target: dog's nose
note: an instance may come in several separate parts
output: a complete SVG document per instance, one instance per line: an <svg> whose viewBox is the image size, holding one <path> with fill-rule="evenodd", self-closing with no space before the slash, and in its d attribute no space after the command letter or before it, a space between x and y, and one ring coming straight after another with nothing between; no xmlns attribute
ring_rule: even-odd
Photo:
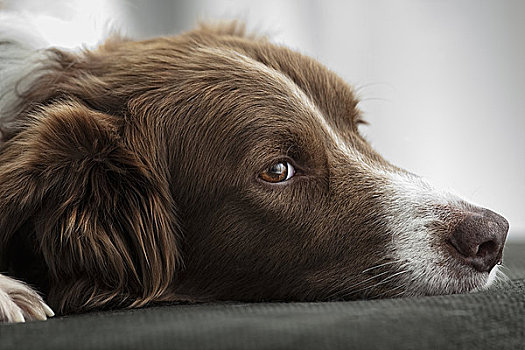
<svg viewBox="0 0 525 350"><path fill-rule="evenodd" d="M450 241L452 245L460 254L465 263L470 265L480 272L489 272L495 265L501 261L503 249L509 227L507 220L501 216L487 209L480 210L482 211L469 213L455 228L451 236Z"/></svg>

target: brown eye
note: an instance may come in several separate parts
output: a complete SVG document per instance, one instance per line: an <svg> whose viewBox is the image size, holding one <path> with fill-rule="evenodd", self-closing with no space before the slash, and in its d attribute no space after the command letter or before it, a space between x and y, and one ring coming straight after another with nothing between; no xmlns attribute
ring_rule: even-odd
<svg viewBox="0 0 525 350"><path fill-rule="evenodd" d="M263 180L268 182L273 183L283 182L288 180L295 175L295 169L290 163L285 161L280 162L276 163L261 173L260 176Z"/></svg>

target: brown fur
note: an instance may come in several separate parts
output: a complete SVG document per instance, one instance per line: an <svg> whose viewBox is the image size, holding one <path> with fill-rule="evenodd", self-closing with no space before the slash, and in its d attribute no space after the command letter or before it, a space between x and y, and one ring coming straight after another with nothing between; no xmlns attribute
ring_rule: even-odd
<svg viewBox="0 0 525 350"><path fill-rule="evenodd" d="M389 260L390 252L379 251L391 238L377 209L380 198L388 195L376 184L384 180L364 171L361 161L396 172L400 170L383 160L358 133L357 126L362 122L352 90L337 76L312 59L258 38L246 37L238 26L206 27L181 35L138 42L112 38L96 50L76 54L49 49L50 61L30 89L21 93L21 103L3 120L3 144L0 154L0 256L9 273L39 286L52 307L62 314L109 307L135 307L162 301L251 300L322 300L395 295L396 277L378 284L382 272L395 270L395 265L376 269L370 274L361 271ZM348 159L330 144L315 118L274 71L283 74L302 90L349 144L365 158L359 161ZM257 175L281 158L294 163L297 173L288 186L264 184Z"/></svg>

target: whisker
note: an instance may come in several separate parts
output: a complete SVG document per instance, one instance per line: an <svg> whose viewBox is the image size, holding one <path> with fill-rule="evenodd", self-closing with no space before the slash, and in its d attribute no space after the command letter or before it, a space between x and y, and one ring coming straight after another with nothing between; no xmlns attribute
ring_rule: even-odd
<svg viewBox="0 0 525 350"><path fill-rule="evenodd" d="M387 262L385 263L370 267L362 271L361 273L365 273L372 270L385 266L401 262L397 260L395 260L393 261Z"/></svg>
<svg viewBox="0 0 525 350"><path fill-rule="evenodd" d="M375 275L371 277L356 284L350 286L344 291L333 295L333 297L338 296L339 293L339 298L344 299L352 295L355 295L388 282L388 281L397 276L406 273L410 270L404 270L395 273L384 278L379 281L379 282L356 290L355 287L374 279L382 276L390 272L388 271L382 272L381 274ZM403 286L399 286L400 289ZM396 286L394 290L398 288Z"/></svg>
<svg viewBox="0 0 525 350"><path fill-rule="evenodd" d="M382 293L375 296L373 297L376 298L381 298L387 294L397 290L404 287L404 285L399 285L386 291ZM401 292L404 293L404 290Z"/></svg>
<svg viewBox="0 0 525 350"><path fill-rule="evenodd" d="M394 90L394 88L392 84L385 82L369 82L367 83L359 84L355 84L354 87L354 92L358 95L360 95L364 90L372 88L387 88L390 90Z"/></svg>
<svg viewBox="0 0 525 350"><path fill-rule="evenodd" d="M343 292L339 289L336 288L334 292L330 294L329 294L327 298L334 298L341 294L345 296L352 294L352 292L354 288L372 280L376 278L384 275L388 273L389 273L389 271L385 271L381 273L370 277L355 284L352 284L347 287L346 290L350 290L348 292L344 291Z"/></svg>
<svg viewBox="0 0 525 350"><path fill-rule="evenodd" d="M359 101L359 103L360 105L367 102L373 101L388 102L392 102L392 100L390 99L378 97L367 97L365 98L361 98Z"/></svg>
<svg viewBox="0 0 525 350"><path fill-rule="evenodd" d="M495 282L500 283L507 283L511 280L510 279L502 270L502 269L506 269L509 270L508 268L504 266L500 266L496 272L495 278Z"/></svg>
<svg viewBox="0 0 525 350"><path fill-rule="evenodd" d="M391 274L394 271L390 268L386 271L377 270L379 269L391 266L397 264L401 265L403 261L401 260L394 260L383 262L388 259L383 258L376 261L376 265L371 266L363 270L357 275L348 276L339 286L334 286L332 290L328 291L327 299L332 300L337 300L346 298L352 295L379 285L385 283L396 276L409 271L402 271ZM356 281L356 283L350 283L351 281L356 279L363 274L369 273L372 271L381 273L374 274L364 280ZM398 289L402 287L400 286L380 294L382 295ZM347 285L341 291L340 285ZM365 286L371 282L375 284L367 286ZM363 287L357 290L355 289L359 287ZM376 283L372 282L376 280Z"/></svg>
<svg viewBox="0 0 525 350"><path fill-rule="evenodd" d="M396 298L405 296L406 292L406 290L404 290L390 297L392 298Z"/></svg>
<svg viewBox="0 0 525 350"><path fill-rule="evenodd" d="M367 287L359 289L360 290L355 291L355 293L359 293L370 289L386 283L393 278L399 275L409 272L408 270L403 270L388 276L379 282Z"/></svg>

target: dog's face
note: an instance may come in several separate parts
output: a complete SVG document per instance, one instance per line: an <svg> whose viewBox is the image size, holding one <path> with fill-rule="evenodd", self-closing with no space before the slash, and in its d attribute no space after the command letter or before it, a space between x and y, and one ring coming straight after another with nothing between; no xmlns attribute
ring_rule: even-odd
<svg viewBox="0 0 525 350"><path fill-rule="evenodd" d="M374 151L357 129L362 121L353 92L343 81L316 61L263 40L250 39L222 31L201 30L171 39L158 39L142 42L112 42L80 59L73 55L57 54L61 72L44 75L39 84L54 84L56 93L43 92L35 88L24 97L57 108L57 98L73 98L76 102L67 112L74 118L76 103L83 104L81 113L110 114L108 121L124 148L149 164L155 174L166 181L175 212L165 225L155 224L154 228L177 227L176 255L182 260L168 279L173 298L199 300L326 300L458 293L483 288L495 278L508 228L507 222L497 214L471 205L452 195L436 190L424 180L389 163ZM143 252L147 256L176 254L154 242L153 253ZM6 138L16 140L18 129Z"/></svg>
<svg viewBox="0 0 525 350"><path fill-rule="evenodd" d="M197 101L202 110L190 116L176 130L192 130L178 138L175 181L186 227L186 269L181 278L180 292L209 298L255 300L268 299L309 300L466 292L487 285L497 271L491 269L501 258L501 250L508 224L497 215L477 208L449 194L436 190L424 180L385 161L358 132L358 125L362 122L355 98L350 88L336 76L317 62L293 52L267 44L243 42L240 46L202 49L202 76L193 77L192 89L178 92L180 100ZM471 245L494 242L495 246L485 268L475 269L451 243L454 235L464 237L465 233L456 233L459 224L473 215L491 223L479 228L480 241Z"/></svg>

